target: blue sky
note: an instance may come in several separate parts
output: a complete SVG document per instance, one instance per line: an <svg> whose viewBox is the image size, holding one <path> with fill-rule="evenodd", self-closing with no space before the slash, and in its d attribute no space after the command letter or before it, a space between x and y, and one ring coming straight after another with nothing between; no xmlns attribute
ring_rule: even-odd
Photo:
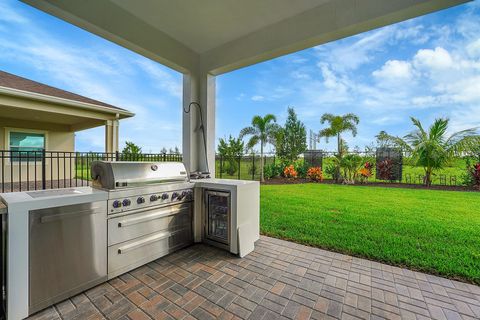
<svg viewBox="0 0 480 320"><path fill-rule="evenodd" d="M414 116L429 124L435 117L450 117L452 130L480 126L480 0L470 3L302 51L236 71L217 77L217 138L238 134L241 129L248 125L253 115L271 113L277 115L279 122L284 123L287 108L292 105L308 128L317 131L322 128L318 120L324 112L341 114L353 111L361 117L357 137L345 136L350 147L370 145L380 130L404 136L411 128L408 116ZM0 6L0 69L135 111L136 117L121 122L121 143L128 139L142 146L145 152L158 152L163 147L181 146L181 78L180 74L125 49L16 1L1 1ZM76 141L77 151L103 150L103 127L77 133ZM319 147L331 150L335 149L335 143L322 141Z"/></svg>

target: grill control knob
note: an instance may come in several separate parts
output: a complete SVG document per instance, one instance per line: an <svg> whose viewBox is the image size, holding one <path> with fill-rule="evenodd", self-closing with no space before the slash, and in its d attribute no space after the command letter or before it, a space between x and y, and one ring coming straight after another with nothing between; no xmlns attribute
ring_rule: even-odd
<svg viewBox="0 0 480 320"><path fill-rule="evenodd" d="M137 204L141 204L145 203L145 198L143 197L138 197L137 200Z"/></svg>
<svg viewBox="0 0 480 320"><path fill-rule="evenodd" d="M151 195L150 197L150 201L153 202L158 200L158 196L156 195Z"/></svg>
<svg viewBox="0 0 480 320"><path fill-rule="evenodd" d="M112 204L114 208L118 208L121 207L122 203L118 200L113 201L113 204Z"/></svg>
<svg viewBox="0 0 480 320"><path fill-rule="evenodd" d="M128 199L124 199L122 203L124 207L125 206L130 206L131 202L132 201Z"/></svg>
<svg viewBox="0 0 480 320"><path fill-rule="evenodd" d="M161 197L162 200L167 200L169 197L168 193L163 193Z"/></svg>
<svg viewBox="0 0 480 320"><path fill-rule="evenodd" d="M186 196L187 198L188 193L187 191L183 191L179 197L178 196L178 200L181 200L185 198Z"/></svg>
<svg viewBox="0 0 480 320"><path fill-rule="evenodd" d="M172 198L171 196L172 200L174 200L179 197L179 196L178 192L173 192L172 194Z"/></svg>

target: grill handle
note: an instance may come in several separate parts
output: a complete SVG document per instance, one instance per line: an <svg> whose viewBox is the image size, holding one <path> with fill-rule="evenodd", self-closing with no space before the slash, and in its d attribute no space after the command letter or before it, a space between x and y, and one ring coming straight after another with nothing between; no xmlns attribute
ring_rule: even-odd
<svg viewBox="0 0 480 320"><path fill-rule="evenodd" d="M165 232L154 235L149 237L130 244L119 248L117 249L118 254L124 254L130 251L134 250L152 243L160 241L170 237L176 234L185 230L187 228L185 228L172 232Z"/></svg>
<svg viewBox="0 0 480 320"><path fill-rule="evenodd" d="M126 219L118 222L118 228L120 228L146 222L160 218L169 216L177 214L179 214L182 212L189 212L191 208L183 208L178 210L172 211L161 211L150 214L142 217Z"/></svg>

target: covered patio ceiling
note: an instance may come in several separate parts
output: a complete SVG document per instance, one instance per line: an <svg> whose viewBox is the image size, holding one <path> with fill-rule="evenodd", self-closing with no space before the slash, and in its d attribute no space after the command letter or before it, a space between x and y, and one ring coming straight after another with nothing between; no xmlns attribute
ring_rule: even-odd
<svg viewBox="0 0 480 320"><path fill-rule="evenodd" d="M22 0L33 6L148 57L181 72L186 73L201 66L203 70L215 75L303 49L432 12L465 2L466 0L267 0L177 0L142 0L141 2L128 0L75 1L68 0Z"/></svg>
<svg viewBox="0 0 480 320"><path fill-rule="evenodd" d="M183 112L183 132L182 147L184 163L190 171L209 171L214 175L215 169L213 165L215 157L215 76L230 71L314 46L467 2L467 0L243 0L98 0L75 1L71 0L23 0L24 2L125 47L184 74L183 83L183 108L188 111L190 102L199 102L202 114L204 131L200 130L200 111L192 106L192 112Z"/></svg>

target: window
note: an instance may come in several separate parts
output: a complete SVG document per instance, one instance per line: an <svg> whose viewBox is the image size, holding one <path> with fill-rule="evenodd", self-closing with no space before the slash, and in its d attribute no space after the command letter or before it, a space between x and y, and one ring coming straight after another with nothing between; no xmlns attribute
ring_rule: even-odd
<svg viewBox="0 0 480 320"><path fill-rule="evenodd" d="M40 161L42 157L41 151L43 151L45 147L45 134L41 133L15 132L9 132L9 147L11 151L11 161Z"/></svg>

